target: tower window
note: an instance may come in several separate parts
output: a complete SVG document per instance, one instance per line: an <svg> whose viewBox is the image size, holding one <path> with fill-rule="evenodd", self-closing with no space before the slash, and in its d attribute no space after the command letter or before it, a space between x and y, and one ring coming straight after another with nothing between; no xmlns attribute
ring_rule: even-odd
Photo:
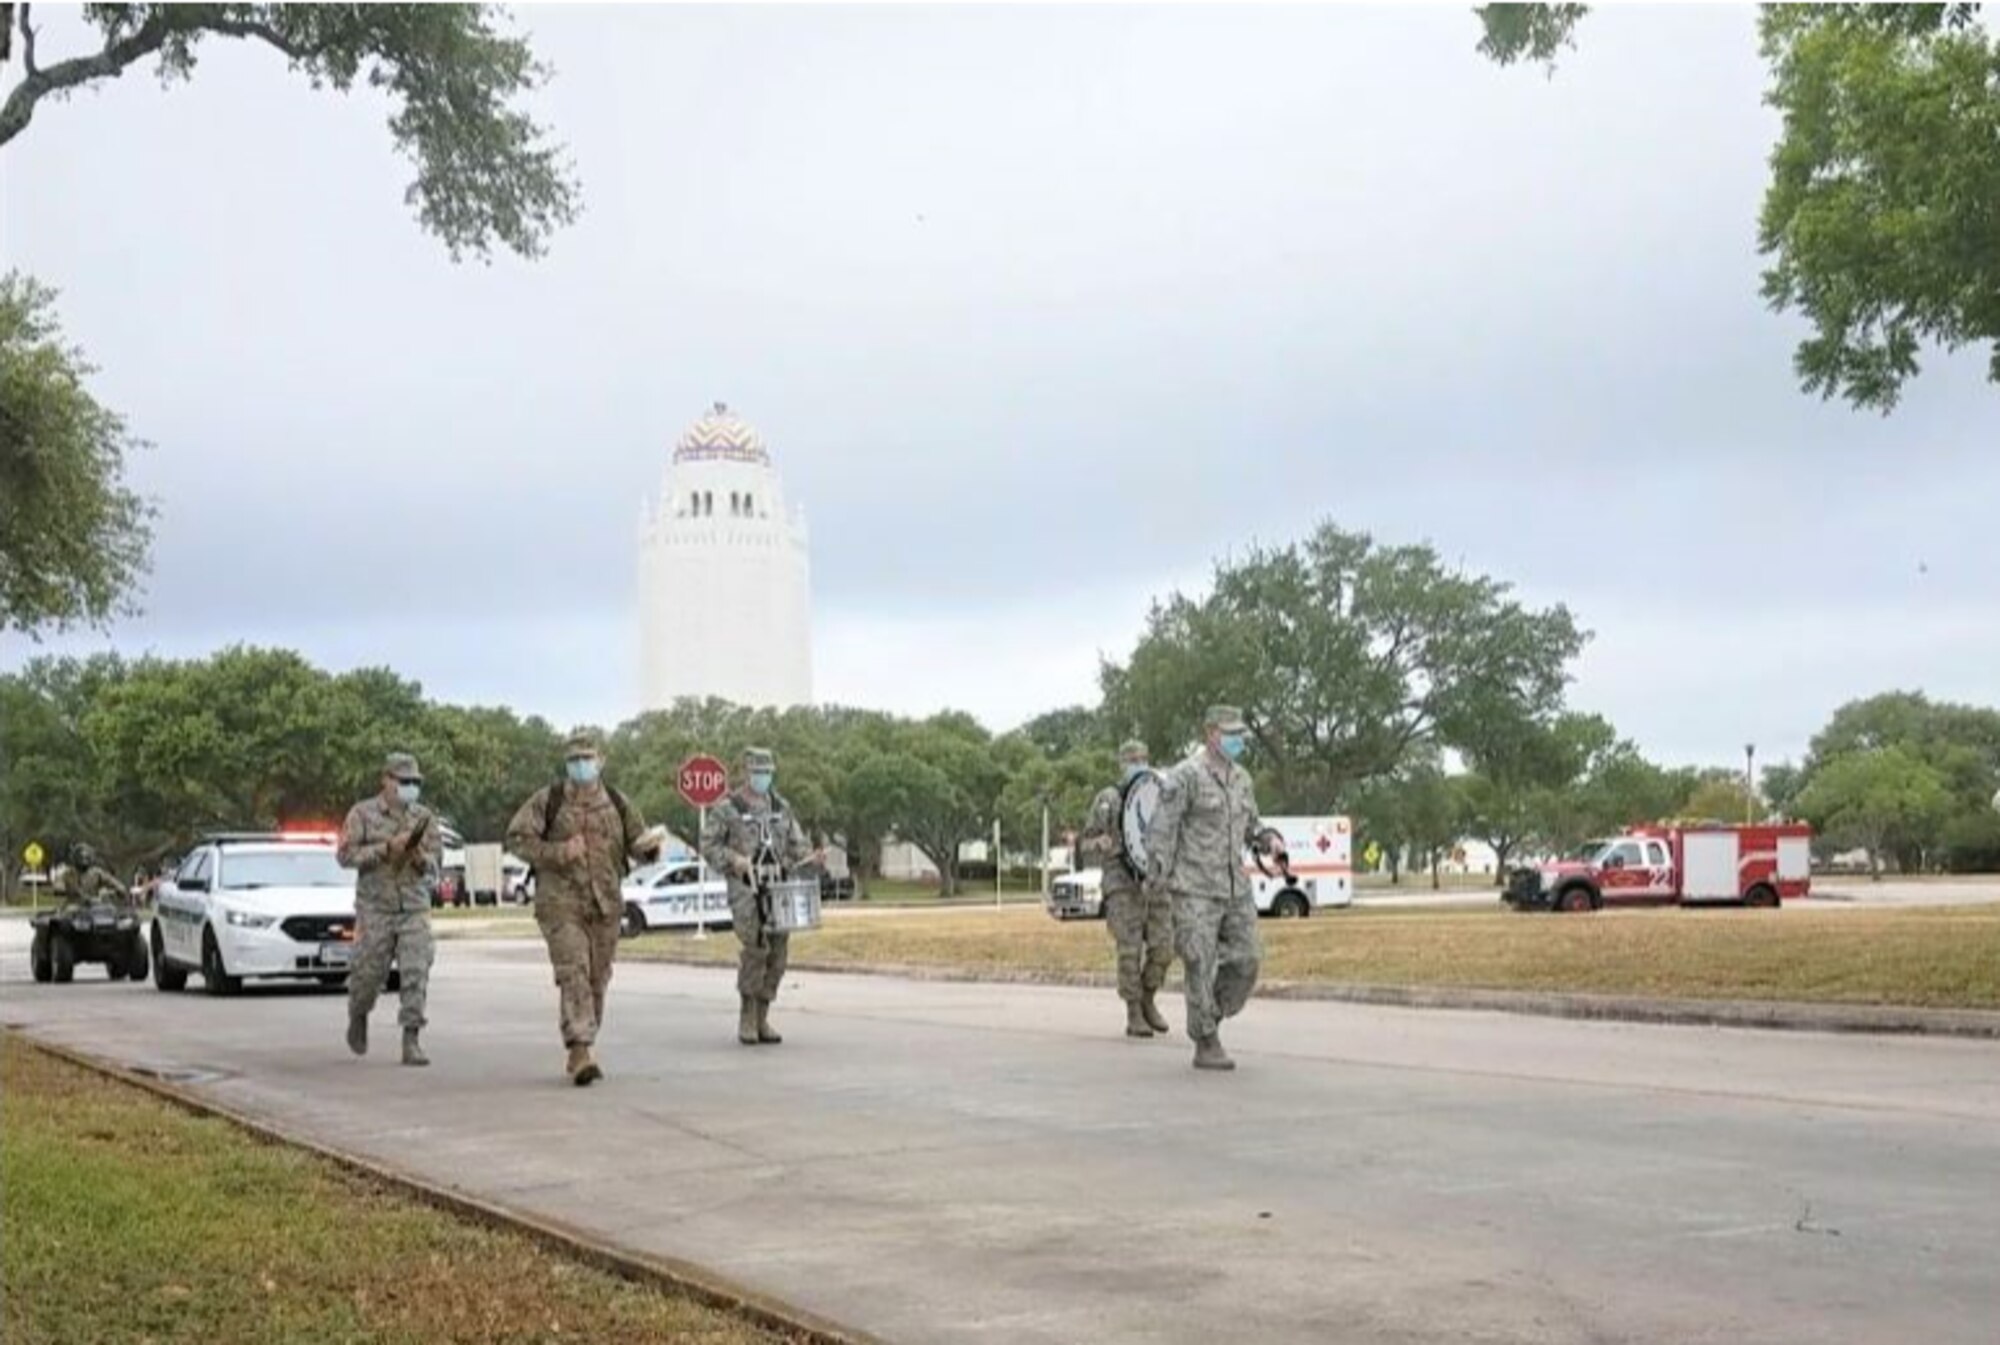
<svg viewBox="0 0 2000 1345"><path fill-rule="evenodd" d="M752 498L747 492L744 496L744 512L746 516L754 516L754 511L752 505Z"/></svg>

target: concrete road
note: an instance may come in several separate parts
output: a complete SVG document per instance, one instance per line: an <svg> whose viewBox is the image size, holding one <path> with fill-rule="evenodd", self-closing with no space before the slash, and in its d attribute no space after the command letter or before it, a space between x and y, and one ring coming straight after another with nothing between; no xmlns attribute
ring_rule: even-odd
<svg viewBox="0 0 2000 1345"><path fill-rule="evenodd" d="M779 1005L787 1045L749 1050L734 1043L731 979L713 970L629 963L614 980L602 1086L576 1091L560 1078L553 987L536 944L447 943L433 985L430 1071L397 1067L388 1005L377 1016L378 1054L356 1061L341 1048L342 998L278 990L227 1000L105 983L94 969L68 988L27 985L19 933L6 932L0 1021L128 1063L215 1071L199 1090L332 1144L644 1250L681 1257L896 1342L1730 1342L1993 1343L2000 1315L2000 1048L1986 1043L1652 1027L1311 1003L1255 1002L1227 1035L1242 1067L1233 1075L1195 1074L1184 1042L1127 1042L1108 993L800 974Z"/></svg>

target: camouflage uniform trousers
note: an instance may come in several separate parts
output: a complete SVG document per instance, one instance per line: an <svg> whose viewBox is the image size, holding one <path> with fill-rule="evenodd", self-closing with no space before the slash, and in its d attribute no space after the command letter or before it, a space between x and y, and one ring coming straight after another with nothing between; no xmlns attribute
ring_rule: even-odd
<svg viewBox="0 0 2000 1345"><path fill-rule="evenodd" d="M753 889L731 884L730 895L733 930L740 943L737 985L740 996L767 1002L774 1000L788 963L789 933L766 929Z"/></svg>
<svg viewBox="0 0 2000 1345"><path fill-rule="evenodd" d="M1118 886L1104 896L1108 929L1115 944L1118 988L1121 999L1132 1003L1162 987L1174 956L1172 903L1165 893L1137 886Z"/></svg>
<svg viewBox="0 0 2000 1345"><path fill-rule="evenodd" d="M596 907L567 904L554 908L538 901L535 916L549 953L559 994L559 1019L565 1047L593 1046L603 1022L607 992L620 935L619 918Z"/></svg>
<svg viewBox="0 0 2000 1345"><path fill-rule="evenodd" d="M348 983L350 1015L364 1017L371 1013L394 962L400 978L400 1008L398 1020L404 1029L422 1029L427 1023L426 1013L428 978L435 954L429 911L384 911L361 906L357 908L357 943Z"/></svg>
<svg viewBox="0 0 2000 1345"><path fill-rule="evenodd" d="M1184 965L1187 1029L1190 1037L1198 1041L1215 1036L1222 1021L1242 1011L1256 984L1262 953L1254 901L1247 895L1231 898L1176 893L1173 899L1173 920L1176 947Z"/></svg>

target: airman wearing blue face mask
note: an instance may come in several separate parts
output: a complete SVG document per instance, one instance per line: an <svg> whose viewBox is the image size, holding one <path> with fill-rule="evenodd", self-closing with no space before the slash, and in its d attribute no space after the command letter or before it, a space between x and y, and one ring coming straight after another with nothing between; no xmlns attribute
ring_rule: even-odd
<svg viewBox="0 0 2000 1345"><path fill-rule="evenodd" d="M656 858L661 842L625 796L601 780L603 744L595 732L581 729L566 742L562 778L534 794L516 813L507 831L508 848L529 862L535 873L535 917L546 944L559 993L559 1022L566 1050L565 1073L577 1086L586 1086L604 1075L595 1053L620 934L623 912L622 880L632 865Z"/></svg>
<svg viewBox="0 0 2000 1345"><path fill-rule="evenodd" d="M1145 835L1150 879L1172 894L1175 946L1184 964L1188 1033L1197 1045L1193 1063L1197 1069L1229 1070L1235 1067L1219 1041L1220 1022L1243 1010L1256 982L1262 957L1254 895L1242 856L1261 830L1251 777L1239 762L1247 744L1249 728L1237 707L1217 704L1205 716L1203 745L1164 775L1159 805Z"/></svg>
<svg viewBox="0 0 2000 1345"><path fill-rule="evenodd" d="M774 790L775 758L769 749L752 747L743 754L741 785L709 810L700 848L705 861L728 879L733 932L739 942L739 1009L738 1040L745 1045L779 1044L783 1038L770 1023L770 1011L788 962L789 933L767 927L767 911L760 888L776 878L795 876L799 866L822 863L823 851L812 847L788 802Z"/></svg>
<svg viewBox="0 0 2000 1345"><path fill-rule="evenodd" d="M356 1055L367 1052L367 1022L393 963L398 974L404 1065L427 1066L419 1035L426 1023L427 985L434 954L430 915L432 894L440 875L443 839L434 815L419 802L423 779L414 755L397 751L386 758L379 794L354 805L345 819L337 852L338 863L356 870L356 940L348 977L349 1015L346 1042Z"/></svg>

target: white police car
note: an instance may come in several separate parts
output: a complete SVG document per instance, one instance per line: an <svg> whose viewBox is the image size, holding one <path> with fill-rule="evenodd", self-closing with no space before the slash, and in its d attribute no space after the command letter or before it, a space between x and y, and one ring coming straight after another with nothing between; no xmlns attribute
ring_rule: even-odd
<svg viewBox="0 0 2000 1345"><path fill-rule="evenodd" d="M724 930L732 925L727 882L717 875L703 880L702 867L694 857L682 856L642 866L629 873L620 888L623 901L622 935L629 938L653 929L705 927Z"/></svg>
<svg viewBox="0 0 2000 1345"><path fill-rule="evenodd" d="M337 864L337 837L330 833L226 833L204 837L157 890L150 936L154 982L161 991L182 991L191 972L199 972L210 995L236 994L245 979L283 978L343 983L351 965L355 934L355 873Z"/></svg>

